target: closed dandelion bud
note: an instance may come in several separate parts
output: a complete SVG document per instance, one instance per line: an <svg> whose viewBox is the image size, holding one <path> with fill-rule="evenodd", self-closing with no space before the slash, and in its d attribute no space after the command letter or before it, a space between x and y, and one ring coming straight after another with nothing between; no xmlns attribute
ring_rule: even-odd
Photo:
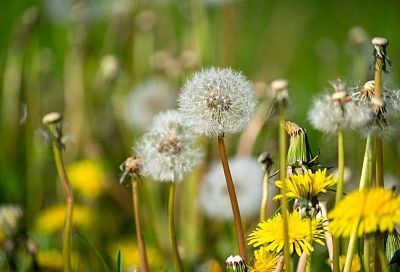
<svg viewBox="0 0 400 272"><path fill-rule="evenodd" d="M400 269L400 235L395 228L394 232L388 234L388 236L386 242L385 249L386 257L388 261L391 268L391 271L399 271L394 269Z"/></svg>
<svg viewBox="0 0 400 272"><path fill-rule="evenodd" d="M226 271L229 272L247 272L247 267L245 263L242 258L238 255L234 256L232 255L228 257L225 262Z"/></svg>
<svg viewBox="0 0 400 272"><path fill-rule="evenodd" d="M183 113L185 117L185 124L196 133L211 136L221 136L236 133L245 128L255 112L256 102L255 92L251 83L242 74L231 69L209 68L196 73L188 80L183 88L179 98L179 111Z"/></svg>
<svg viewBox="0 0 400 272"><path fill-rule="evenodd" d="M289 86L289 82L285 79L277 79L273 81L272 80L270 87L272 94L273 99L271 103L269 111L269 115L274 116L278 111L279 105L283 105L283 107L287 107L289 103L289 94L288 90Z"/></svg>
<svg viewBox="0 0 400 272"><path fill-rule="evenodd" d="M302 128L293 122L287 121L285 123L285 128L290 137L290 140L287 157L288 170L288 174L297 173L301 173L305 172L308 167L312 166L315 159L312 154L305 129Z"/></svg>

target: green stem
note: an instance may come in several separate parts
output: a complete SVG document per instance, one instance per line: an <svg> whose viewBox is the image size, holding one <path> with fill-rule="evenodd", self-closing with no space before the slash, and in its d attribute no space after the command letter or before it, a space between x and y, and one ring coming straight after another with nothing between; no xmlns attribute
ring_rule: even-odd
<svg viewBox="0 0 400 272"><path fill-rule="evenodd" d="M282 187L281 192L282 196L281 203L281 211L283 223L284 241L284 251L285 271L290 272L291 270L291 261L289 243L289 238L288 233L289 229L288 224L288 205L286 193L286 164L287 142L287 137L286 132L284 126L286 119L286 113L285 106L281 103L279 106L279 155L280 175L280 179L282 182Z"/></svg>
<svg viewBox="0 0 400 272"><path fill-rule="evenodd" d="M168 215L169 233L172 252L176 270L174 270L178 272L182 272L184 271L182 262L179 253L177 245L175 226L175 189L176 185L175 182L170 182L169 187L168 209Z"/></svg>
<svg viewBox="0 0 400 272"><path fill-rule="evenodd" d="M145 272L149 271L145 245L142 228L139 201L138 182L136 178L137 177L132 176L131 180L132 190L132 194L133 208L134 216L136 231L136 235L138 244L140 259L140 265L141 271Z"/></svg>
<svg viewBox="0 0 400 272"><path fill-rule="evenodd" d="M372 175L372 171L373 153L372 137L369 135L367 138L366 143L366 147L364 155L362 170L361 174L360 181L359 189L362 189L367 188L371 186Z"/></svg>
<svg viewBox="0 0 400 272"><path fill-rule="evenodd" d="M347 251L345 263L344 267L343 272L350 272L351 266L356 245L357 237L357 232L358 226L354 229L356 230L352 232L349 242Z"/></svg>
<svg viewBox="0 0 400 272"><path fill-rule="evenodd" d="M306 272L311 272L312 270L312 252L311 252L307 255L306 262ZM308 240L308 241L311 246L313 241L312 236L312 220L311 218L307 218L309 227Z"/></svg>
<svg viewBox="0 0 400 272"><path fill-rule="evenodd" d="M379 237L376 242L377 246L378 253L380 264L381 262L381 271L384 272L389 272L388 262L386 258L384 246L384 243L383 239L378 239L382 237Z"/></svg>
<svg viewBox="0 0 400 272"><path fill-rule="evenodd" d="M364 247L363 251L364 253L363 260L364 270L365 272L369 272L371 271L370 266L371 254L371 250L373 242L373 236L371 236L367 235L364 240Z"/></svg>
<svg viewBox="0 0 400 272"><path fill-rule="evenodd" d="M223 136L218 136L218 141L220 157L223 168L230 200L232 209L235 227L236 233L237 242L239 247L239 253L242 259L246 262L247 258L246 245L244 237L243 228L238 204L235 190L230 170L228 162L224 140Z"/></svg>
<svg viewBox="0 0 400 272"><path fill-rule="evenodd" d="M67 176L62 157L61 148L58 142L54 138L52 143L55 162L59 178L60 178L61 184L63 188L65 197L66 198L67 206L64 225L63 236L63 262L64 272L71 272L71 235L73 215L73 207L74 201L72 189Z"/></svg>
<svg viewBox="0 0 400 272"><path fill-rule="evenodd" d="M380 138L376 138L375 141L375 153L376 175L376 185L379 187L384 187L383 166L383 158L382 143L382 139ZM382 97L382 68L384 64L384 60L382 58L378 57L376 59L375 65L374 82L375 80L374 95L377 99Z"/></svg>
<svg viewBox="0 0 400 272"><path fill-rule="evenodd" d="M335 203L335 207L341 200L343 195L344 187L344 143L343 130L339 128L338 133L338 176L336 194ZM333 271L335 272L339 272L340 270L339 262L340 250L340 238L335 238L333 241Z"/></svg>
<svg viewBox="0 0 400 272"><path fill-rule="evenodd" d="M260 222L265 221L267 218L268 201L269 195L269 175L268 171L265 171L263 179L263 192L261 205L260 212Z"/></svg>

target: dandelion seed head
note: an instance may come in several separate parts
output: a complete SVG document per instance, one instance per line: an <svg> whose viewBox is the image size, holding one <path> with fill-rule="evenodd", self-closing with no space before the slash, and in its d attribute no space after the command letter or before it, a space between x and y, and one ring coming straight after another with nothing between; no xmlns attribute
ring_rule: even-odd
<svg viewBox="0 0 400 272"><path fill-rule="evenodd" d="M149 130L136 145L136 151L143 157L142 173L158 181L171 182L182 181L187 174L202 160L202 153L196 145L197 137L188 128L184 126L182 116L178 111L170 110L156 116Z"/></svg>
<svg viewBox="0 0 400 272"><path fill-rule="evenodd" d="M233 157L229 162L231 172L242 217L247 218L257 215L261 201L262 195L260 188L262 188L262 180L263 174L260 166L256 159L252 158L238 157ZM206 216L213 218L228 219L232 219L233 217L228 192L226 186L225 178L222 166L220 162L214 162L205 176L200 188L200 207Z"/></svg>
<svg viewBox="0 0 400 272"><path fill-rule="evenodd" d="M17 230L19 221L21 220L23 214L22 210L19 206L15 205L1 205L0 208L0 240L3 235L6 237L11 235Z"/></svg>
<svg viewBox="0 0 400 272"><path fill-rule="evenodd" d="M179 109L185 116L185 124L198 134L203 134L209 136L218 136L226 134L232 134L241 131L248 123L255 112L256 100L255 93L251 83L240 73L228 68L224 69L218 68L209 68L196 73L184 86L179 98Z"/></svg>
<svg viewBox="0 0 400 272"><path fill-rule="evenodd" d="M155 78L151 78L141 82L132 89L126 97L125 106L123 110L124 118L131 129L142 131L146 130L151 123L153 119L158 113L169 109L175 107L176 101L176 92L173 86L166 80L156 77Z"/></svg>

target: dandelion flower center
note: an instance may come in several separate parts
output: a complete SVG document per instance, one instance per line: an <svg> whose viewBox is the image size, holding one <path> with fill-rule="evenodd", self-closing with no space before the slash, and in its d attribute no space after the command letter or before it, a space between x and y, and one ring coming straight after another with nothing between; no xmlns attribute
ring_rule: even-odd
<svg viewBox="0 0 400 272"><path fill-rule="evenodd" d="M170 138L165 139L160 143L158 148L158 152L165 155L174 155L178 154L181 150L181 145L180 140L174 137L170 137Z"/></svg>
<svg viewBox="0 0 400 272"><path fill-rule="evenodd" d="M231 100L227 94L220 94L212 93L207 97L206 101L207 107L211 110L217 112L224 111L228 111L230 110L232 105L232 101Z"/></svg>

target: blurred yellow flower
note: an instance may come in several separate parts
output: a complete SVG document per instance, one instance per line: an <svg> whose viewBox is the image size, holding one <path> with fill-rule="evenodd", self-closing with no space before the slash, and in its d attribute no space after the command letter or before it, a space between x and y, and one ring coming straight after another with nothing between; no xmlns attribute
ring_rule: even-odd
<svg viewBox="0 0 400 272"><path fill-rule="evenodd" d="M361 264L360 259L358 255L354 255L352 260L351 269L350 267L350 272L357 272L361 271ZM345 263L346 257L347 256L341 255L339 258L340 271L343 271Z"/></svg>
<svg viewBox="0 0 400 272"><path fill-rule="evenodd" d="M345 197L327 216L331 220L329 224L329 230L331 234L337 237L342 236L349 237L353 231L357 231L358 236L361 236L366 233L383 232L387 231L391 233L394 229L394 225L400 223L400 197L395 195L393 191L383 188L372 188L368 190L361 190L353 192Z"/></svg>
<svg viewBox="0 0 400 272"><path fill-rule="evenodd" d="M257 229L250 233L248 240L250 245L256 246L264 245L266 250L273 251L277 253L281 252L284 245L283 222L281 214L277 213L274 217L258 224ZM308 219L302 219L297 211L288 215L288 232L290 248L290 253L293 253L293 249L300 256L303 250L308 254L315 249L313 247L309 242L308 238L309 230L309 224ZM324 235L322 225L322 219L312 219L312 229L313 241L315 241L322 245L324 244Z"/></svg>
<svg viewBox="0 0 400 272"><path fill-rule="evenodd" d="M286 179L286 197L303 198L311 199L317 197L321 194L326 192L326 190L336 184L337 180L333 178L332 174L328 176L326 174L326 169L322 170L323 171L319 170L313 174L311 170L304 174L293 175ZM275 183L278 188L283 188L283 181L277 180ZM274 199L278 199L282 197L282 194L278 194Z"/></svg>
<svg viewBox="0 0 400 272"><path fill-rule="evenodd" d="M43 211L38 217L36 221L36 226L39 231L45 233L53 233L59 231L63 229L66 209L66 207L63 203L59 205L56 205L48 208ZM88 228L91 224L93 220L92 214L89 208L79 205L74 205L73 218L73 226L78 227Z"/></svg>
<svg viewBox="0 0 400 272"><path fill-rule="evenodd" d="M117 243L110 245L109 252L112 258L115 260L119 250L121 251L122 259L122 264L124 268L139 267L140 263L140 258L138 245L133 242L129 240L124 240ZM159 269L162 264L162 257L157 249L146 244L146 250L148 261L149 267L155 269L155 270Z"/></svg>
<svg viewBox="0 0 400 272"><path fill-rule="evenodd" d="M250 271L253 272L274 272L279 258L279 255L270 251L269 251L264 247L260 247L259 249L254 251L254 258L251 263L250 267Z"/></svg>
<svg viewBox="0 0 400 272"><path fill-rule="evenodd" d="M39 250L37 253L37 261L40 267L46 270L47 271L61 271L63 267L63 263L62 252L56 249L49 249L45 250ZM77 265L79 262L79 257L76 253L72 252L71 257L73 267L77 267Z"/></svg>
<svg viewBox="0 0 400 272"><path fill-rule="evenodd" d="M101 166L98 162L90 160L85 160L81 161L75 162L68 166L67 171L71 184L76 191L86 198L90 199L94 199L98 197L102 193L105 188L105 174Z"/></svg>

